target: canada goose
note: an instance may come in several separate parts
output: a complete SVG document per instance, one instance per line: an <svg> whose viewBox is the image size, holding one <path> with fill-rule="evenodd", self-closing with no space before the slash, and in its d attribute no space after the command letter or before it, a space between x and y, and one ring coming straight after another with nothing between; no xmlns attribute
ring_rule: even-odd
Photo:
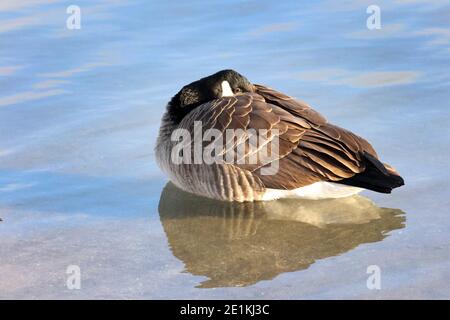
<svg viewBox="0 0 450 320"><path fill-rule="evenodd" d="M270 200L289 197L311 199L338 198L352 195L366 189L388 194L395 188L403 185L404 181L392 167L381 162L372 146L364 139L344 129L327 122L325 118L305 103L264 86L250 83L246 78L233 70L223 70L185 86L171 99L163 116L155 151L158 164L176 186L188 192L215 199L229 201L249 201ZM218 161L214 162L196 161L195 157L211 143L221 140L224 145L214 156L232 154L233 161ZM201 123L200 134L212 128L223 135L214 139L202 139L200 149L195 145L198 141L195 125ZM251 132L257 131L267 133L255 146ZM224 139L230 129L245 131L242 135L235 134L231 140ZM270 157L261 155L264 146L269 148ZM181 162L174 161L174 154L184 158ZM183 135L179 136L180 131L195 137L190 139ZM272 173L263 172L275 165ZM195 151L186 156L186 150ZM253 159L257 153L257 161L247 161ZM276 148L271 145L276 141Z"/></svg>

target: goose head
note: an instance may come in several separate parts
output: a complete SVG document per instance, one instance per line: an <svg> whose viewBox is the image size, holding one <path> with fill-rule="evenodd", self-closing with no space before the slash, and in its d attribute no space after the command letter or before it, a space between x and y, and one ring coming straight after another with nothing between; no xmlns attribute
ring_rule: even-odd
<svg viewBox="0 0 450 320"><path fill-rule="evenodd" d="M255 91L253 84L247 80L244 76L233 70L227 69L208 76L184 86L171 100L168 106L168 111L172 118L179 121L188 113L196 107L204 103L227 96L231 96Z"/></svg>

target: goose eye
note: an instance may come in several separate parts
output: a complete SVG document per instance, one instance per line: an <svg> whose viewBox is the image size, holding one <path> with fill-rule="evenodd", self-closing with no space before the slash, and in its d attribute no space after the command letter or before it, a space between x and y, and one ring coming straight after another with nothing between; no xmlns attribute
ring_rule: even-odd
<svg viewBox="0 0 450 320"><path fill-rule="evenodd" d="M238 87L234 89L235 94L236 93L238 93L242 92L241 88Z"/></svg>

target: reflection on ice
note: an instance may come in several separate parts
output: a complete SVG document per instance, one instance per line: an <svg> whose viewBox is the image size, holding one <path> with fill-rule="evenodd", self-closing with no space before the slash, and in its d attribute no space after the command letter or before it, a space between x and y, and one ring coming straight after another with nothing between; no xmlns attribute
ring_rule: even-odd
<svg viewBox="0 0 450 320"><path fill-rule="evenodd" d="M290 199L268 202L246 203L225 203L202 198L183 192L169 182L162 193L159 205L160 217L172 251L175 256L184 262L186 270L195 275L202 275L210 278L199 287L247 286L262 280L272 279L281 273L305 269L318 260L344 253L364 243L382 241L390 231L404 227L403 223L405 219L401 210L377 207L371 200L360 196L321 201L294 200Z"/></svg>

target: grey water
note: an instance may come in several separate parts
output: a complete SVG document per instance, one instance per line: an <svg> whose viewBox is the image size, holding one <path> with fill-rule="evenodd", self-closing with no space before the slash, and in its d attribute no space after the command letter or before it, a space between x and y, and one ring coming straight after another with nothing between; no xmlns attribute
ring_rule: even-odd
<svg viewBox="0 0 450 320"><path fill-rule="evenodd" d="M0 219L0 299L79 299L83 298L190 299L371 299L450 299L450 9L447 1L378 1L382 14L381 29L369 30L366 25L368 1L327 1L300 3L296 1L208 1L178 2L129 0L76 1L81 13L81 29L67 29L69 1L47 0L0 2ZM357 197L322 201L283 200L263 203L230 204L199 198L176 189L155 165L153 149L161 116L168 100L185 84L225 68L234 68L253 82L263 84L306 101L333 122L369 139L382 159L395 167L403 176L407 185L387 195L366 191ZM80 267L80 289L67 287L70 266ZM380 288L368 285L374 265L380 273Z"/></svg>

